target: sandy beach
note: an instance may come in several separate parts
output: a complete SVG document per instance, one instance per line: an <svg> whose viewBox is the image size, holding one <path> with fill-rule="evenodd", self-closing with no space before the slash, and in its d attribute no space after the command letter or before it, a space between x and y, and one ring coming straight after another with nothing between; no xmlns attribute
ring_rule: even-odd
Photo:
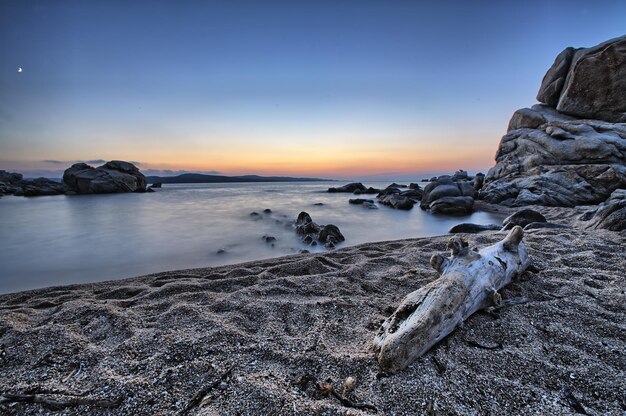
<svg viewBox="0 0 626 416"><path fill-rule="evenodd" d="M175 271L116 281L41 289L0 296L0 391L4 398L0 408L3 414L195 414L201 415L305 414L352 415L363 414L565 414L622 415L626 407L626 306L624 262L625 233L581 230L574 220L581 210L537 207L550 220L575 226L569 229L542 229L527 231L524 238L533 261L530 269L502 291L503 298L526 297L528 302L500 309L496 315L480 311L414 364L395 376L382 373L369 347L379 326L406 294L437 278L428 261L433 253L445 253L449 236L364 244L321 254L302 254L223 267ZM499 241L505 233L490 232L465 236L479 247ZM341 402L342 385L347 376L356 379L354 390Z"/></svg>

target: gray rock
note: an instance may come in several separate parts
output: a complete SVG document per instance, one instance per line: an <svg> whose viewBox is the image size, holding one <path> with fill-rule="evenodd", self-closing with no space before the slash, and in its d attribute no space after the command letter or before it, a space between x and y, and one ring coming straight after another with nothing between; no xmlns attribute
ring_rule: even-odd
<svg viewBox="0 0 626 416"><path fill-rule="evenodd" d="M449 230L449 233L477 233L485 231L499 231L501 228L501 226L494 224L488 224L484 225L469 223L462 223L456 225Z"/></svg>
<svg viewBox="0 0 626 416"><path fill-rule="evenodd" d="M552 107L556 107L558 104L559 98L571 65L572 59L577 49L570 47L568 47L557 56L554 62L545 75L543 79L537 96L537 100Z"/></svg>
<svg viewBox="0 0 626 416"><path fill-rule="evenodd" d="M145 192L147 183L144 175L132 163L121 161L112 161L106 163L98 168L94 168L84 163L78 163L73 165L64 172L63 179L64 184L71 190L79 194L110 193L127 192Z"/></svg>
<svg viewBox="0 0 626 416"><path fill-rule="evenodd" d="M546 218L540 213L536 211L529 209L524 209L513 214L504 219L503 224L503 230L507 230L512 228L518 225L524 227L532 223L547 223Z"/></svg>
<svg viewBox="0 0 626 416"><path fill-rule="evenodd" d="M63 194L67 191L65 185L63 184L43 177L31 180L23 180L17 184L21 187L20 195L28 197L39 196L46 196Z"/></svg>
<svg viewBox="0 0 626 416"><path fill-rule="evenodd" d="M398 187L394 187L393 184L380 192L377 196L378 201L382 204L397 209L404 210L408 210L412 209L416 202L420 200L413 196L422 193L418 190L401 191Z"/></svg>
<svg viewBox="0 0 626 416"><path fill-rule="evenodd" d="M560 112L582 118L596 119L619 123L626 122L626 35L602 43L594 47L577 49L567 48L557 56L556 60L543 79L537 98L541 102L556 108Z"/></svg>
<svg viewBox="0 0 626 416"><path fill-rule="evenodd" d="M447 175L440 176L437 180L429 183L424 189L420 205L421 209L428 209L433 213L456 215L470 214L473 211L474 199L477 193L474 187L474 182L469 180L463 173L457 176L457 181Z"/></svg>
<svg viewBox="0 0 626 416"><path fill-rule="evenodd" d="M332 224L321 226L313 222L313 221L309 214L305 212L301 212L298 216L295 223L296 231L297 234L303 236L302 241L307 244L313 246L317 245L318 242L324 244L326 248L331 249L335 247L338 243L345 241L345 238L340 231L338 227Z"/></svg>
<svg viewBox="0 0 626 416"><path fill-rule="evenodd" d="M605 229L613 231L622 231L626 230L626 189L620 189L613 192L609 199L595 209L589 211L582 215L579 220L583 221L586 228L593 229Z"/></svg>
<svg viewBox="0 0 626 416"><path fill-rule="evenodd" d="M545 121L535 129L522 121L512 123L514 128L502 138L496 156L496 165L488 172L479 196L488 202L514 206L532 205L563 206L571 207L584 204L596 204L604 201L615 189L626 186L626 125L594 120L580 120L560 113L544 105L536 105L529 109L524 109L524 113L532 113Z"/></svg>
<svg viewBox="0 0 626 416"><path fill-rule="evenodd" d="M456 215L464 215L473 212L474 198L467 196L446 196L436 200L430 204L430 212L435 214Z"/></svg>

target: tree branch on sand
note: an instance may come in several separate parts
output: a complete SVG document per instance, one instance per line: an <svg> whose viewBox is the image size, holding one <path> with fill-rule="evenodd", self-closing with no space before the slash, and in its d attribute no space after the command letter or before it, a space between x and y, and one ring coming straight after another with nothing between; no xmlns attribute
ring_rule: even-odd
<svg viewBox="0 0 626 416"><path fill-rule="evenodd" d="M523 229L516 225L502 241L478 251L459 237L452 238L448 245L452 255L448 258L438 255L432 255L431 264L440 275L438 279L407 295L393 314L385 320L374 340L374 349L379 363L384 371L395 373L404 369L450 333L460 324L475 312L488 306L501 304L502 300L498 290L510 283L513 278L525 271L530 264L530 260L523 242Z"/></svg>

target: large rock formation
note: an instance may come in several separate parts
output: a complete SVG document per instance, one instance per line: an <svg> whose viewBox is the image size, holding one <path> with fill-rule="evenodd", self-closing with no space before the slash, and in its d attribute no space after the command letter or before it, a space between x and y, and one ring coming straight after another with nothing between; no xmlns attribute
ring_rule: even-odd
<svg viewBox="0 0 626 416"><path fill-rule="evenodd" d="M78 163L73 165L63 173L63 181L69 189L79 194L106 193L129 192L145 192L147 183L145 177L136 166L131 163L122 161L111 161L99 167L95 168L84 163Z"/></svg>
<svg viewBox="0 0 626 416"><path fill-rule="evenodd" d="M605 201L615 189L626 187L626 124L617 123L626 120L626 36L591 48L579 49L568 48L560 54L544 78L537 98L544 103L516 111L510 121L507 134L502 138L496 156L496 164L487 174L480 196L488 202L514 206L536 204L554 206L574 206L584 204L595 204Z"/></svg>

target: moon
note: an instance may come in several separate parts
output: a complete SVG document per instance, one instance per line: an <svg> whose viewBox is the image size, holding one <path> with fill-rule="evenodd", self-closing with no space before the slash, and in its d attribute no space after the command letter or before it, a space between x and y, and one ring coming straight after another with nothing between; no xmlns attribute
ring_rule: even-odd
<svg viewBox="0 0 626 416"><path fill-rule="evenodd" d="M23 71L22 67L18 67L17 71L18 73L22 73Z"/></svg>

